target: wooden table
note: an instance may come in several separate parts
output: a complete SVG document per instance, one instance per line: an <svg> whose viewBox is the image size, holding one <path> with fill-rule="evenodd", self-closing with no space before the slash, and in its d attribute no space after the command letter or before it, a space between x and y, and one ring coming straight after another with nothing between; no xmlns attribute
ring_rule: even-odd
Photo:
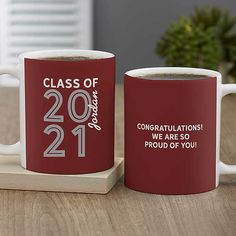
<svg viewBox="0 0 236 236"><path fill-rule="evenodd" d="M139 236L149 235L236 235L236 175L221 177L221 184L219 188L211 192L193 195L179 196L165 196L141 193L127 189L123 184L121 179L108 195L83 194L21 191L0 190L0 235L31 235L60 235L64 236L71 235L103 235L107 236L116 235L141 235ZM0 88L0 108L1 114L0 121L0 142L7 143L13 143L19 138L18 115L18 89L14 88ZM236 96L228 96L223 99L222 114L222 123L221 156L222 160L229 163L236 163ZM120 85L117 89L116 110L116 156L123 156L123 90Z"/></svg>

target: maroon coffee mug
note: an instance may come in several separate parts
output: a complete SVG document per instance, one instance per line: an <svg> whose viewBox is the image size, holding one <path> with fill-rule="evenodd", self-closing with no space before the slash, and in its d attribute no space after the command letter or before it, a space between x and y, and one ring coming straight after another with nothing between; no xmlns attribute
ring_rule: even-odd
<svg viewBox="0 0 236 236"><path fill-rule="evenodd" d="M145 192L164 194L185 194L205 192L213 189L218 186L220 174L231 174L236 173L236 165L226 165L219 160L220 135L220 121L221 99L225 94L236 92L236 84L223 85L221 82L221 77L220 73L209 70L189 68L167 68L155 68L139 69L130 71L125 74L124 84L125 90L125 185L132 189Z"/></svg>
<svg viewBox="0 0 236 236"><path fill-rule="evenodd" d="M110 53L98 51L84 50L54 50L50 51L41 51L25 53L20 55L18 67L10 66L2 66L0 72L13 75L20 79L20 143L8 146L4 145L0 146L0 153L5 154L21 154L21 165L26 169L38 172L64 174L74 174L89 173L103 171L112 167L114 163L114 112L115 66L115 56Z"/></svg>

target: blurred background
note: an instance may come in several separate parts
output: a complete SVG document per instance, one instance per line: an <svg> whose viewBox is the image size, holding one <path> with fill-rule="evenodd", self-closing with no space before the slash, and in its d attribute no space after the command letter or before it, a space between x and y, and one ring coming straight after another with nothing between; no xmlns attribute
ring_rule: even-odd
<svg viewBox="0 0 236 236"><path fill-rule="evenodd" d="M226 82L235 80L236 70L236 34L235 28L236 0L190 0L186 1L170 0L161 1L151 0L147 1L127 0L38 0L0 0L0 64L17 63L17 55L22 52L31 50L65 48L95 49L113 52L117 57L117 81L122 82L123 73L128 70L141 67L160 66L180 66L201 67L219 70L224 73ZM12 80L13 85L18 82ZM0 83L5 83L3 78Z"/></svg>

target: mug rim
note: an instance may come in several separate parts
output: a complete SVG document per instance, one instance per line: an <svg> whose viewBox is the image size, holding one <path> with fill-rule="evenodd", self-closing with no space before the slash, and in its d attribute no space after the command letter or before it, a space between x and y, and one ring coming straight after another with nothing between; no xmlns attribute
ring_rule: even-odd
<svg viewBox="0 0 236 236"><path fill-rule="evenodd" d="M215 77L219 79L223 78L222 77L221 73L217 71L206 69L199 68L183 67L151 67L147 68L142 68L130 70L125 73L125 75L135 78L139 79L150 80L159 80L161 79L146 78L141 76L145 76L155 74L171 74L182 75L182 74L189 75L187 74L195 75L211 77Z"/></svg>
<svg viewBox="0 0 236 236"><path fill-rule="evenodd" d="M77 57L75 56L82 57L90 57L88 58L92 60L95 59L103 59L112 58L116 56L114 54L109 52L96 50L76 49L56 49L54 50L41 50L25 52L20 54L18 58L21 62L24 58L33 59L40 59L44 57Z"/></svg>

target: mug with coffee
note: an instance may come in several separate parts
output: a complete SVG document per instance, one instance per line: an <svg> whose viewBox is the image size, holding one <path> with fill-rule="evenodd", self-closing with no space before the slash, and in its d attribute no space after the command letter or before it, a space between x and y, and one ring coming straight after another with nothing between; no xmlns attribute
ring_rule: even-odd
<svg viewBox="0 0 236 236"><path fill-rule="evenodd" d="M139 191L163 194L187 194L203 192L211 190L219 186L219 174L236 174L236 165L227 165L219 160L220 142L220 128L221 98L227 94L236 92L236 84L222 84L220 73L210 70L190 68L167 67L165 68L151 68L132 70L127 72L124 79L125 99L125 185L130 188Z"/></svg>
<svg viewBox="0 0 236 236"><path fill-rule="evenodd" d="M88 50L53 50L49 51L39 51L24 53L19 56L19 66L0 66L0 74L10 74L20 79L20 142L13 145L0 145L0 154L20 154L22 166L29 170L46 173L69 174L91 173L105 170L111 168L114 163L114 100L115 78L115 56L107 52Z"/></svg>

